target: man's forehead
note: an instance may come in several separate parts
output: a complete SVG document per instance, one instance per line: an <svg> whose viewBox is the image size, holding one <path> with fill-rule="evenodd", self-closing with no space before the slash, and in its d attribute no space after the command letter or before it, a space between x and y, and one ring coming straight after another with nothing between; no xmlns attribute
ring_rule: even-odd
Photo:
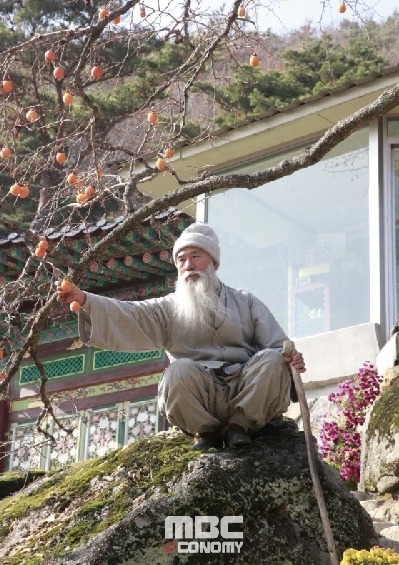
<svg viewBox="0 0 399 565"><path fill-rule="evenodd" d="M177 257L179 257L183 256L187 254L198 253L202 253L206 254L207 253L203 250L197 247L193 246L189 246L185 247L178 252Z"/></svg>

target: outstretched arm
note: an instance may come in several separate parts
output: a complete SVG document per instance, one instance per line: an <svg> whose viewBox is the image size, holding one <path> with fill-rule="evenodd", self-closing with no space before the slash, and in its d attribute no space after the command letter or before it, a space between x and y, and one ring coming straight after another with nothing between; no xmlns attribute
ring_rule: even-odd
<svg viewBox="0 0 399 565"><path fill-rule="evenodd" d="M137 302L131 301L122 301L82 291L78 286L65 280L56 282L57 292L57 300L62 303L70 304L75 301L80 305L79 315L79 333L83 342L89 345L104 349L119 351L141 351L165 348L169 344L168 337L168 313L167 313L164 299L151 299Z"/></svg>

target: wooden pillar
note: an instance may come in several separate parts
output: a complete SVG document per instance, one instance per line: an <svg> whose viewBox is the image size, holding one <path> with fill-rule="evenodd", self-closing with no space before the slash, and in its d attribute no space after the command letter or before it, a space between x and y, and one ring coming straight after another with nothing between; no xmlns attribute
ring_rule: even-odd
<svg viewBox="0 0 399 565"><path fill-rule="evenodd" d="M9 422L9 405L8 401L4 399L0 399L0 472L4 472L6 469L6 461L5 456L9 448L8 439L7 435Z"/></svg>

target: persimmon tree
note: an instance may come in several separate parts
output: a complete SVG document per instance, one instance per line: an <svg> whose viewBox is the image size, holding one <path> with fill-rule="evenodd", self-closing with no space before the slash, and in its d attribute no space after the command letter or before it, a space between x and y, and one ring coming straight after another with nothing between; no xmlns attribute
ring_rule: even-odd
<svg viewBox="0 0 399 565"><path fill-rule="evenodd" d="M228 114L235 101L224 74L255 84L263 82L268 90L266 66L259 70L259 54L272 59L271 32L258 29L257 18L261 5L268 6L267 0L234 0L212 13L201 0L164 1L115 0L100 2L93 0L32 0L22 3L4 0L0 7L0 120L1 124L0 175L0 230L3 234L11 231L23 236L31 260L51 266L53 250L48 250L44 235L49 226L61 228L79 222L89 222L104 216L123 213L124 221L95 246L87 250L67 274L77 284L91 261L99 259L108 246L139 225L144 219L198 195L229 187L255 188L316 163L343 139L372 120L383 115L399 104L399 86L387 91L375 102L334 125L305 152L258 173L215 175L211 172L180 179L170 161L176 146L194 144L212 136L217 128L222 111ZM54 417L51 401L45 391L46 373L37 352L39 336L55 301L54 287L50 285L27 315L22 328L16 326L15 321L26 297L26 266L15 281L4 284L0 289L1 336L8 349L0 393L5 394L26 353L34 360L43 379L40 389L43 410L38 423L50 412ZM140 185L166 170L176 177L180 188L153 200L141 194ZM199 90L208 95L203 118L194 118L190 113L190 102ZM356 0L348 0L332 8L352 15L357 26L364 25ZM371 45L366 57L382 67L388 64ZM288 92L286 101L310 93L295 87ZM125 163L126 176L116 175L114 164ZM253 108L242 107L241 114L263 108L259 99ZM283 91L290 82L280 77ZM345 67L345 78L353 61ZM339 61L335 56L333 63L338 69ZM291 60L299 59L291 52Z"/></svg>

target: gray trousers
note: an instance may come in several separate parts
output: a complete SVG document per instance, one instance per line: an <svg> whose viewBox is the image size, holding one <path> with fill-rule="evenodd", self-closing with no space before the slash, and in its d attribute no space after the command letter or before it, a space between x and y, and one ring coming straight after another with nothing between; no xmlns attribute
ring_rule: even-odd
<svg viewBox="0 0 399 565"><path fill-rule="evenodd" d="M290 373L288 367L280 353L270 349L266 349L257 353L237 372L228 376L217 376L214 370L205 368L198 362L185 358L176 360L165 370L159 386L158 402L160 411L171 424L193 434L216 431L226 424L238 424L248 431L256 431L273 418L285 412L290 402Z"/></svg>

